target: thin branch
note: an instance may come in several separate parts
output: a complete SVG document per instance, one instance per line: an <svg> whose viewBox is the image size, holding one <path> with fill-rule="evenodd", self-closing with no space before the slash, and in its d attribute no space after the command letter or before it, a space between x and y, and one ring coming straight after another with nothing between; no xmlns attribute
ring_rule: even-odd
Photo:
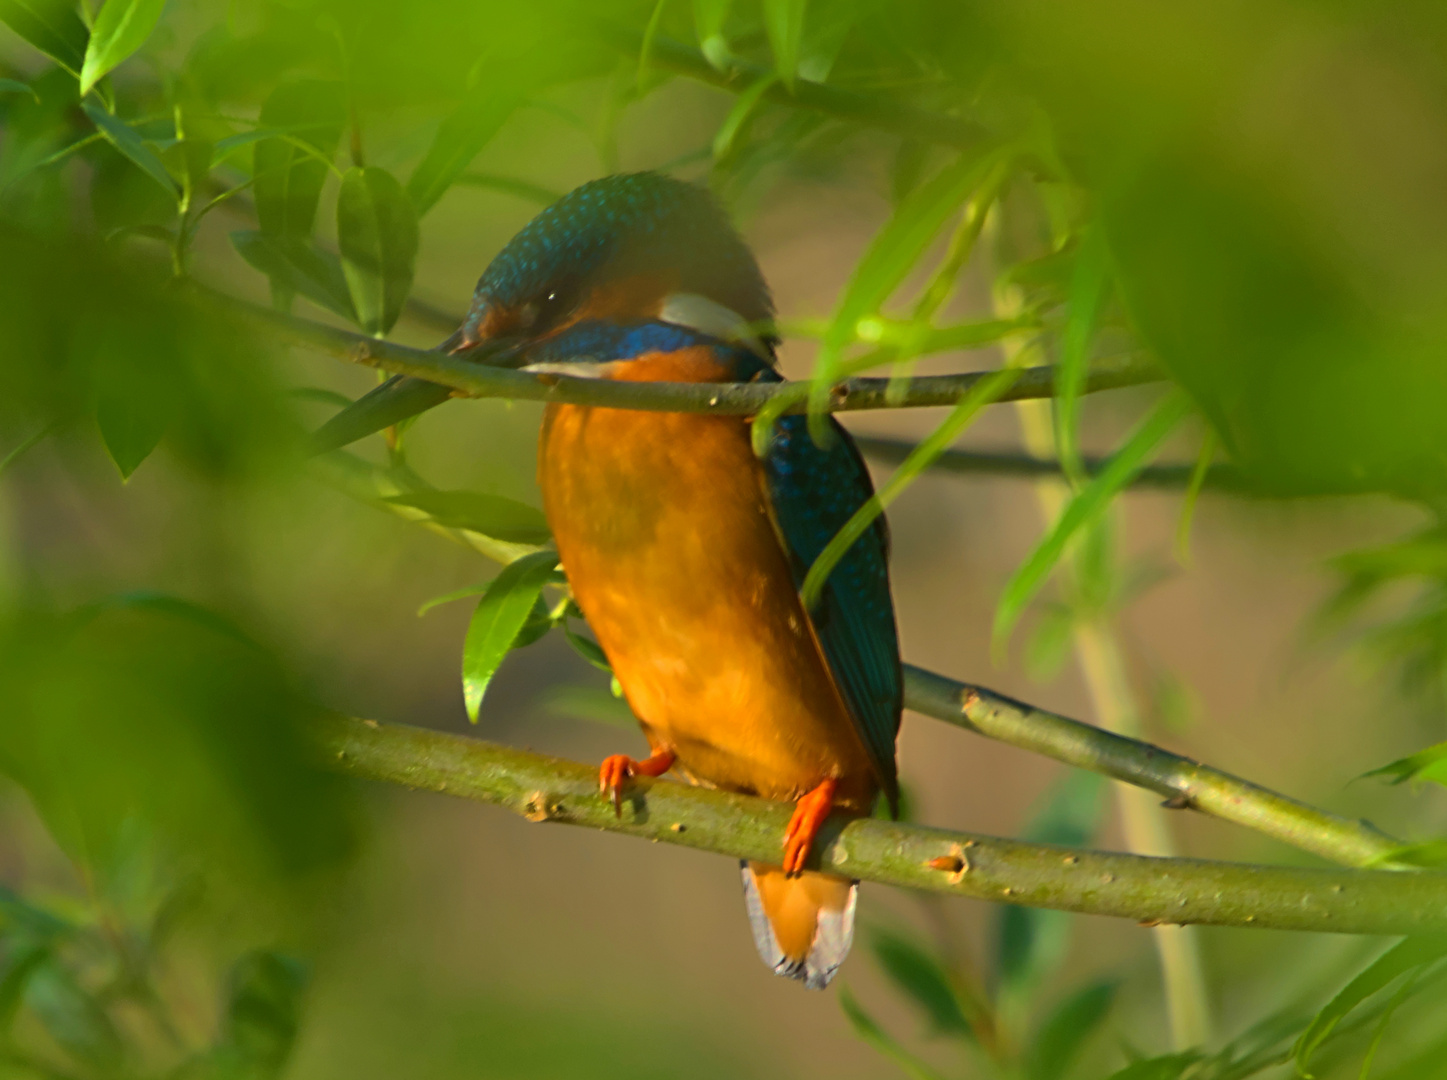
<svg viewBox="0 0 1447 1080"><path fill-rule="evenodd" d="M704 384L624 382L525 372L470 362L465 356L411 348L262 308L209 293L207 297L274 331L282 339L327 353L347 361L448 386L464 396L548 401L653 411L700 412L722 415L751 415L776 396L797 397L785 412L804 413L808 383L718 383ZM906 393L890 398L888 378L851 378L834 386L829 408L835 412L889 408L954 406L971 388L994 373L989 371L913 378ZM1100 363L1090 371L1084 390L1089 393L1161 380L1160 370L1136 358L1121 358ZM1000 401L1053 397L1054 367L1026 368Z"/></svg>
<svg viewBox="0 0 1447 1080"><path fill-rule="evenodd" d="M909 665L905 669L905 703L907 708L1044 756L1151 790L1165 797L1172 808L1193 809L1249 828L1346 866L1362 866L1379 862L1401 847L1401 842L1364 821L1353 820L1321 810L1169 751L1028 705L982 687L961 683Z"/></svg>
<svg viewBox="0 0 1447 1080"><path fill-rule="evenodd" d="M826 823L811 855L810 867L860 879L965 897L1133 919L1145 923L1184 923L1371 934L1406 934L1447 928L1447 873L1294 869L1187 859L1168 859L1085 851L868 819L845 820L837 816ZM777 862L791 806L662 780L638 779L627 789L621 816L598 794L595 768L464 737L402 726L333 718L320 725L322 751L334 766L353 775L503 806L533 821L582 825L752 860Z"/></svg>
<svg viewBox="0 0 1447 1080"><path fill-rule="evenodd" d="M983 126L961 117L919 109L892 98L796 78L792 92L780 82L774 82L762 96L772 103L803 108L862 125L929 142L961 148L971 148L989 140L989 133ZM724 71L712 66L699 51L659 34L650 41L648 61L651 67L666 70L738 94L772 74L770 70L733 57ZM642 34L614 22L598 22L601 35L626 55L638 56L642 47Z"/></svg>
<svg viewBox="0 0 1447 1080"><path fill-rule="evenodd" d="M1026 478L1063 475L1060 461L1040 459L1027 454L1010 452L953 450L944 452L931 466L931 470L973 474L986 474ZM1132 483L1131 487L1173 490L1185 490L1195 469L1195 465L1156 465L1143 468ZM902 462L917 445L911 441L856 435L855 442L867 457L890 465ZM1208 470L1204 483L1205 489L1235 493L1249 493L1253 490L1236 468L1226 465L1215 465ZM1108 460L1087 456L1081 460L1088 476L1095 476L1107 466Z"/></svg>

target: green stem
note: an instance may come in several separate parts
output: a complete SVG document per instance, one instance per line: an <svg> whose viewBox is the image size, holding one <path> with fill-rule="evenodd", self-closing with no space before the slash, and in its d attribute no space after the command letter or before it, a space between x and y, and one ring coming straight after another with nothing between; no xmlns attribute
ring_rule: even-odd
<svg viewBox="0 0 1447 1080"><path fill-rule="evenodd" d="M1125 918L1138 921L1392 935L1447 929L1447 874L1427 871L1409 874L1368 870L1314 870L1083 851L871 819L834 818L825 823L808 864L812 868L866 880L950 895ZM452 734L336 717L319 721L318 736L323 753L334 767L353 775L503 806L533 821L580 825L757 861L778 861L791 805L661 780L637 779L626 791L621 816L598 794L596 768Z"/></svg>

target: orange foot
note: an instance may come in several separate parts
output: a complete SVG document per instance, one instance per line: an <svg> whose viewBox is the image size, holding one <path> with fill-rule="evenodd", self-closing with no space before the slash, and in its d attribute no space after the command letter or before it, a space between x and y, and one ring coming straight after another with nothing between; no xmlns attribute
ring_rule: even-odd
<svg viewBox="0 0 1447 1080"><path fill-rule="evenodd" d="M668 750L657 750L646 760L636 761L625 755L612 755L604 760L599 771L599 791L606 797L611 797L617 815L621 817L622 788L628 779L634 776L657 777L668 771L676 760L675 754Z"/></svg>
<svg viewBox="0 0 1447 1080"><path fill-rule="evenodd" d="M831 812L836 788L836 780L828 779L798 800L794 813L787 827L785 836L783 868L787 874L796 874L802 871L814 840L820 828Z"/></svg>

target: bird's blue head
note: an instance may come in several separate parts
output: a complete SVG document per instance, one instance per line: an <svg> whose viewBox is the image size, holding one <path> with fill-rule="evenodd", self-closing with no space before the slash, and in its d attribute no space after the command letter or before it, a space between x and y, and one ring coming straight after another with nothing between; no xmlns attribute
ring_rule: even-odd
<svg viewBox="0 0 1447 1080"><path fill-rule="evenodd" d="M712 196L701 187L652 172L609 176L578 187L539 214L504 247L481 276L457 342L462 349L493 340L540 341L587 320L620 323L654 320L685 326L717 338L736 340L771 360L774 338L758 328L773 319L773 304L757 262Z"/></svg>

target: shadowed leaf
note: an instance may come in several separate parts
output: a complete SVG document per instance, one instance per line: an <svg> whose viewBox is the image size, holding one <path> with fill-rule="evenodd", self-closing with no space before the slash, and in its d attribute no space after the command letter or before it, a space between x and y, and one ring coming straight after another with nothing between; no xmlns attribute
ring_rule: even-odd
<svg viewBox="0 0 1447 1080"><path fill-rule="evenodd" d="M128 125L94 102L84 102L81 107L104 137L118 150L151 177L174 197L179 198L181 190L166 168L159 155Z"/></svg>
<svg viewBox="0 0 1447 1080"><path fill-rule="evenodd" d="M417 217L413 205L399 183L384 168L351 168L343 177L337 205L337 232L342 265L361 329L379 337L389 332L400 315L412 285L419 240Z"/></svg>
<svg viewBox="0 0 1447 1080"><path fill-rule="evenodd" d="M1362 778L1371 777L1384 777L1395 785L1410 781L1431 781L1447 787L1447 742L1443 742L1364 774Z"/></svg>
<svg viewBox="0 0 1447 1080"><path fill-rule="evenodd" d="M515 92L490 82L475 88L456 110L443 120L426 154L409 178L406 190L419 217L425 214L459 178L517 107L520 99Z"/></svg>
<svg viewBox="0 0 1447 1080"><path fill-rule="evenodd" d="M913 1080L943 1080L939 1073L907 1051L881 1028L877 1022L865 1012L847 988L841 987L839 993L839 1002L856 1035L876 1050L892 1060Z"/></svg>
<svg viewBox="0 0 1447 1080"><path fill-rule="evenodd" d="M1098 1029L1109 1013L1120 984L1114 979L1093 983L1073 992L1060 1003L1034 1034L1027 1057L1027 1075L1030 1080L1063 1080L1087 1039Z"/></svg>
<svg viewBox="0 0 1447 1080"><path fill-rule="evenodd" d="M947 975L936 960L916 944L900 936L886 932L877 932L871 936L871 944L877 961L886 974L923 1013L933 1033L971 1036L972 1031Z"/></svg>
<svg viewBox="0 0 1447 1080"><path fill-rule="evenodd" d="M510 542L524 544L545 544L551 537L544 514L540 511L525 504L505 497L465 491L419 491L391 497L387 501L423 511L439 524L449 528L465 529Z"/></svg>
<svg viewBox="0 0 1447 1080"><path fill-rule="evenodd" d="M85 61L89 33L75 9L76 5L66 0L0 0L0 19L18 35L74 75L78 76Z"/></svg>
<svg viewBox="0 0 1447 1080"><path fill-rule="evenodd" d="M504 567L480 601L471 619L464 643L462 672L465 705L470 722L477 722L479 708L491 679L524 628L544 586L553 575L557 564L557 554L551 551L542 551L523 557Z"/></svg>
<svg viewBox="0 0 1447 1080"><path fill-rule="evenodd" d="M277 135L257 142L254 153L253 188L260 230L265 234L295 238L307 238L312 232L322 189L347 116L345 95L341 85L317 80L299 80L280 84L264 102L259 115L260 127L277 131L297 131L294 135Z"/></svg>
<svg viewBox="0 0 1447 1080"><path fill-rule="evenodd" d="M804 28L804 23L807 0L762 0L764 21L778 76L792 93L798 71Z"/></svg>
<svg viewBox="0 0 1447 1080"><path fill-rule="evenodd" d="M82 988L67 968L53 958L38 967L30 976L24 995L25 1002L58 1045L81 1062L102 1072L117 1069L124 1052L123 1043L109 1017L94 997Z"/></svg>
<svg viewBox="0 0 1447 1080"><path fill-rule="evenodd" d="M267 275L273 283L292 293L301 295L353 323L357 318L340 260L335 256L300 238L268 234L258 231L236 231L229 236L238 253L255 269Z"/></svg>

